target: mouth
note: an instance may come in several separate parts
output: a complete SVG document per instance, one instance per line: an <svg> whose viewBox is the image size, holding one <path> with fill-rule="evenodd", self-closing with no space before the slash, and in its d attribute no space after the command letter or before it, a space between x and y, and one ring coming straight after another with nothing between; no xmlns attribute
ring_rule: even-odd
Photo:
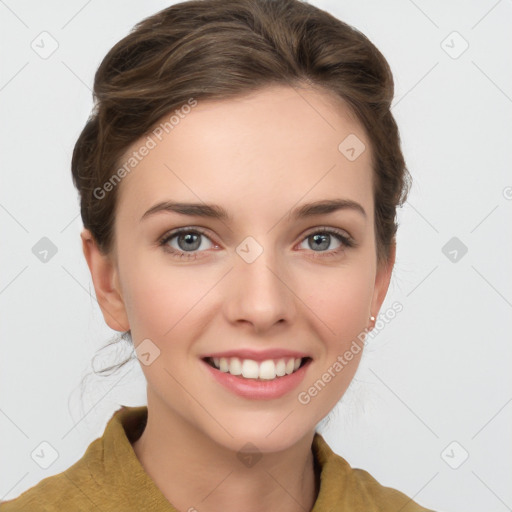
<svg viewBox="0 0 512 512"><path fill-rule="evenodd" d="M289 357L259 361L247 358L231 357L206 357L202 359L213 368L221 372L245 379L256 381L267 381L278 380L282 377L293 374L309 363L312 359L308 357L297 358Z"/></svg>

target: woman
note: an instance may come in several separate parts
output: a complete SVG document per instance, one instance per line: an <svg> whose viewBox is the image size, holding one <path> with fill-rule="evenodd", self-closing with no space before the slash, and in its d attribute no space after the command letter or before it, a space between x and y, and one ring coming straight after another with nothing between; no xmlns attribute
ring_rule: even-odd
<svg viewBox="0 0 512 512"><path fill-rule="evenodd" d="M139 23L131 33L111 49L94 77L95 108L76 144L72 161L73 179L81 198L83 249L106 324L131 338L147 382L147 407L121 407L111 418L102 437L93 442L79 461L63 473L45 479L14 500L2 504L2 511L119 510L185 511L232 510L328 511L332 510L427 511L398 490L385 487L362 469L354 469L331 449L314 428L340 400L357 370L366 335L372 328L387 292L395 259L396 208L406 199L409 181L391 108L394 80L383 56L364 35L318 8L296 0L207 0L178 3Z"/></svg>

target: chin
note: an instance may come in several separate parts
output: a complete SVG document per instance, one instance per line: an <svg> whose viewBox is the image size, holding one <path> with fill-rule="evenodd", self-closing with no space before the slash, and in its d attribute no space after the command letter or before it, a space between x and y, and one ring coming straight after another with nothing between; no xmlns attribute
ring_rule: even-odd
<svg viewBox="0 0 512 512"><path fill-rule="evenodd" d="M293 412L288 419L285 419L288 413L282 412L277 419L274 415L270 415L265 419L257 421L248 418L243 421L227 422L229 434L222 429L214 428L215 432L210 431L206 433L213 441L227 449L236 452L253 450L260 453L272 453L286 450L302 440L306 436L313 433L316 425L313 421L309 427L297 417L292 420Z"/></svg>

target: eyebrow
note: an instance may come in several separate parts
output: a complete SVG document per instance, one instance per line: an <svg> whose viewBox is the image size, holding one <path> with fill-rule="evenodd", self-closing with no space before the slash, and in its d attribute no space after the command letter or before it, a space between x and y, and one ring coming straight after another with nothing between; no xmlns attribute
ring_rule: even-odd
<svg viewBox="0 0 512 512"><path fill-rule="evenodd" d="M219 205L200 203L187 203L168 201L164 201L156 204L147 210L141 217L141 221L148 217L160 212L175 212L184 215L203 217L226 221L230 221L230 216L226 210ZM302 205L292 210L289 215L290 218L297 220L319 215L329 214L341 210L351 210L359 213L366 219L367 215L361 204L349 199L333 199L329 200L322 200Z"/></svg>

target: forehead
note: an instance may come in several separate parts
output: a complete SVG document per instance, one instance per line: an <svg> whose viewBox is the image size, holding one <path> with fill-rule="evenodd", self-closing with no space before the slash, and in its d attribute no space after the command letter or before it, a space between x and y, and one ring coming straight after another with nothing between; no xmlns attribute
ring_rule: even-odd
<svg viewBox="0 0 512 512"><path fill-rule="evenodd" d="M276 202L295 203L307 194L309 200L343 196L366 204L371 214L372 202L372 164L369 140L361 124L343 101L320 89L273 86L238 98L212 101L198 100L196 105L176 116L172 125L164 124L172 115L165 116L150 134L130 146L121 160L121 165L145 145L150 147L121 181L118 199L118 211L140 215L156 201L172 199L221 203L227 207L238 200L237 207L257 208L263 216L264 210L275 206Z"/></svg>

